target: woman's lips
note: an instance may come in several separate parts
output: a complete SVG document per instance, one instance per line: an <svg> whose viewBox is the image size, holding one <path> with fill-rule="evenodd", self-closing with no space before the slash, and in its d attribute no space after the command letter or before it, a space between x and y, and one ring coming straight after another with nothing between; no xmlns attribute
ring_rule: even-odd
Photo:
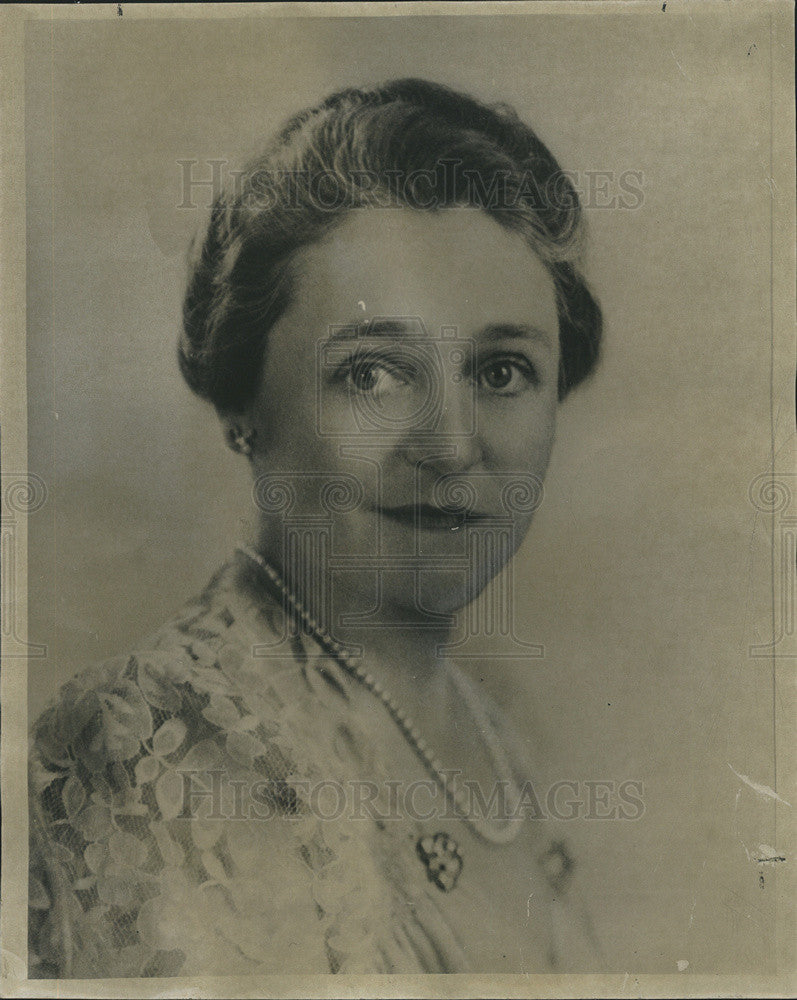
<svg viewBox="0 0 797 1000"><path fill-rule="evenodd" d="M487 515L477 512L468 512L464 511L454 512L445 510L429 505L408 505L395 507L376 507L377 512L389 519L409 527L427 531L455 531L461 528L466 524L484 519Z"/></svg>

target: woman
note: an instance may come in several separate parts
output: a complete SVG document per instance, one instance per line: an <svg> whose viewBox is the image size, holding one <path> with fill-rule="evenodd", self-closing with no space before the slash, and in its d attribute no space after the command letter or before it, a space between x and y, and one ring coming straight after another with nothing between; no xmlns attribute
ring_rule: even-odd
<svg viewBox="0 0 797 1000"><path fill-rule="evenodd" d="M546 842L522 741L454 666L457 615L503 569L528 530L550 454L558 404L596 364L601 314L578 269L581 230L577 196L546 147L515 115L425 81L402 79L369 91L345 90L291 119L267 150L217 200L187 288L179 362L190 388L215 406L228 442L252 467L257 518L253 531L196 602L139 647L68 684L34 729L31 975L60 977L197 975L275 972L522 972L597 967L588 927L572 898L572 861L564 845Z"/></svg>

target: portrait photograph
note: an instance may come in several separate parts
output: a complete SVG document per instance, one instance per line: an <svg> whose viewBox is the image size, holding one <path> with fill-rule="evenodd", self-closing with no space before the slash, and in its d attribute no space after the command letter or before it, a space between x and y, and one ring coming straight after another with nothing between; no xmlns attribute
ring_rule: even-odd
<svg viewBox="0 0 797 1000"><path fill-rule="evenodd" d="M2 16L2 682L2 995L12 997L793 996L797 473L795 459L794 11L787 2L561 2L13 5Z"/></svg>

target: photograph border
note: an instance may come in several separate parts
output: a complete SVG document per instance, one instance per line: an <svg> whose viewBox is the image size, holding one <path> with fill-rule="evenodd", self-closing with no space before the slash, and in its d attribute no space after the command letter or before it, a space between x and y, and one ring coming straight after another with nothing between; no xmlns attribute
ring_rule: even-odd
<svg viewBox="0 0 797 1000"><path fill-rule="evenodd" d="M5 648L0 679L2 722L2 995L10 997L221 997L373 997L684 996L788 996L795 990L794 937L795 864L783 865L776 884L778 973L771 976L642 975L462 975L350 977L341 975L60 981L27 979L27 685L24 655L9 656ZM27 524L25 508L36 502L36 470L28 470L25 329L25 277L26 255L24 44L25 27L31 20L192 19L303 16L339 17L490 14L496 16L548 11L584 18L600 16L601 10L623 8L630 17L651 4L624 0L533 1L506 3L365 3L187 4L9 5L0 12L3 95L0 111L0 222L4 236L0 262L3 515L3 644L7 647L11 620L14 639L27 637ZM783 474L793 475L793 469L775 468L775 385L793 358L795 227L794 199L793 10L787 0L758 0L757 6L770 14L770 154L771 184L770 247L772 490ZM773 735L780 788L792 787L795 774L793 661L772 656ZM776 513L771 518L773 640L780 592L775 563ZM718 17L750 12L753 6L707 0L700 6L716 8ZM793 840L794 820L791 809L775 803L784 840ZM689 17L689 3L667 0L667 15ZM9 490L23 501L9 509Z"/></svg>

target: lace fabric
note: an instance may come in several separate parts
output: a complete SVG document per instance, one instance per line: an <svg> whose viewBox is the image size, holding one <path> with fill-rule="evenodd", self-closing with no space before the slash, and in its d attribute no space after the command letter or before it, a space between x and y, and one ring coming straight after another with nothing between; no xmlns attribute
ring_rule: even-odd
<svg viewBox="0 0 797 1000"><path fill-rule="evenodd" d="M365 732L351 707L339 668L310 639L292 633L278 601L254 599L245 585L246 570L234 562L218 573L200 599L129 655L111 660L68 683L33 728L31 755L30 977L35 978L91 978L289 973L467 972L467 954L447 923L412 848L418 833L407 823L354 822L346 815L321 814L311 798L323 783L343 785L357 774L381 782L392 776L377 735Z"/></svg>

